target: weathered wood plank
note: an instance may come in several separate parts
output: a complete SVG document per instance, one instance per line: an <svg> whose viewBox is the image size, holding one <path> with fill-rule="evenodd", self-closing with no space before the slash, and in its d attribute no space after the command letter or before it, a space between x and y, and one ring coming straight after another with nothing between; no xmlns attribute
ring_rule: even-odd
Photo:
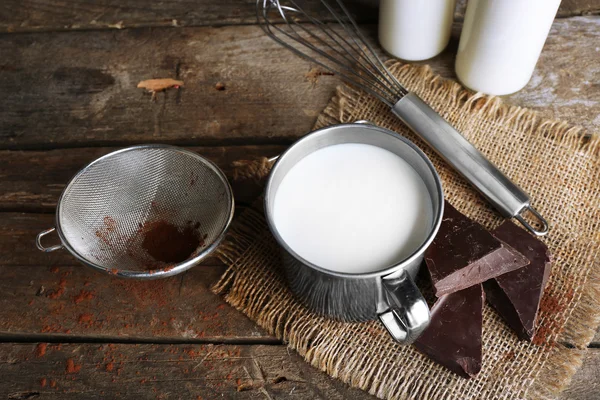
<svg viewBox="0 0 600 400"><path fill-rule="evenodd" d="M0 267L1 278L0 283L0 305L2 312L0 323L0 336L21 340L32 338L47 340L85 340L94 339L163 342L167 341L218 342L278 342L275 338L267 334L242 314L226 304L221 297L214 295L208 288L224 271L223 267L201 265L175 277L152 281L124 280L99 273L83 266L65 267L54 264L54 266L31 268L17 266Z"/></svg>
<svg viewBox="0 0 600 400"><path fill-rule="evenodd" d="M63 149L44 151L0 151L0 184L2 188L0 195L0 210L37 212L54 210L59 196L68 181L83 167L95 159L119 148L93 148ZM280 154L286 146L262 146L191 147L190 149L197 152L215 162L225 172L233 186L236 203L243 204L252 201L262 191L262 187L256 187L246 182L232 180L232 163L237 160L244 159L252 159L263 156L270 157Z"/></svg>
<svg viewBox="0 0 600 400"><path fill-rule="evenodd" d="M138 30L12 35L0 36L0 53L4 55L0 85L4 94L0 100L0 148L43 148L106 144L117 145L144 142L161 142L191 145L263 142L288 142L310 130L316 116L331 97L336 82L335 77L320 77L323 84L315 85L305 77L311 66L274 43L257 27L241 27ZM135 86L140 80L158 77L176 77L185 81L185 88L160 93L156 102L150 100L151 96ZM225 90L217 90L215 86L219 81L225 84Z"/></svg>
<svg viewBox="0 0 600 400"><path fill-rule="evenodd" d="M152 337L152 333L143 326L153 319L153 311L143 307L136 309L127 291L127 284L120 280L94 271L80 264L67 251L58 251L51 253L42 253L35 248L34 241L35 234L54 225L53 214L13 213L1 213L0 218L0 254L4 254L0 261L0 306L10 318L5 318L0 323L0 333L42 333L44 326L62 326L58 333L62 334L68 329L72 335L126 337ZM144 287L160 289L162 293L170 293L182 281L182 290L187 290L190 297L182 301L179 294L168 303L177 310L173 315L180 321L196 319L196 323L203 324L198 320L196 311L209 303L219 308L223 304L221 299L205 289L216 281L224 266L213 256L202 265L181 276L167 279L164 284L140 282L137 292L142 298ZM254 325L247 325L247 319L228 307L222 307L222 319L233 320L239 316L241 323L239 332L233 323L229 333L213 329L206 337L231 335L252 336L247 332L256 332ZM103 313L113 309L118 315L90 329L78 324L78 316L89 312L89 307L97 303L97 312ZM80 294L81 290L93 291L99 294L94 303L72 303L73 297ZM182 339L181 334L170 325L166 327L159 325L158 329L163 329L157 337ZM63 274L68 274L68 284L60 299L53 299L53 291L58 289ZM48 314L45 322L38 318L39 311L60 309L62 304L64 312ZM125 329L122 318L137 318L138 326ZM600 344L600 329L593 344ZM43 285L45 294L35 296ZM235 318L223 314L234 312ZM157 301L150 296L146 296L148 301ZM216 323L212 328L220 328ZM206 330L199 326L198 331Z"/></svg>
<svg viewBox="0 0 600 400"><path fill-rule="evenodd" d="M145 27L221 26L225 25L256 24L256 0L204 0L200 1L178 0L170 0L150 3L142 0L94 0L88 1L66 0L5 0L0 12L0 32L18 32L99 29L117 29ZM354 0L347 4L353 15L361 22L376 22L378 17L378 0ZM319 10L318 2L306 2L307 10Z"/></svg>
<svg viewBox="0 0 600 400"><path fill-rule="evenodd" d="M35 344L1 344L0 349L0 397L12 399L40 398L133 399L155 398L162 399L212 399L216 398L239 399L279 399L288 398L314 400L375 399L364 392L354 389L306 364L297 354L281 346L165 345L83 344L50 344L40 347ZM40 349L46 350L42 356Z"/></svg>
<svg viewBox="0 0 600 400"><path fill-rule="evenodd" d="M249 143L288 143L309 130L318 114L327 103L339 81L336 76L322 76L316 85L305 76L312 66L265 37L260 28L251 26L221 28L135 29L116 32L83 32L11 35L0 36L0 53L4 54L0 84L4 94L0 99L0 149L40 149L94 145L119 145L143 142L163 142L189 145ZM533 80L526 89L509 98L509 102L539 109L544 115L567 120L598 131L600 120L597 116L600 92L597 88L599 67L596 61L600 50L590 44L600 41L600 17L578 17L556 21ZM153 77L178 77L185 81L185 88L161 94L156 103L134 86L141 80ZM457 44L455 40L446 53L429 62L435 70L449 76L453 75L453 54ZM216 82L224 82L226 89L221 91L215 89Z"/></svg>
<svg viewBox="0 0 600 400"><path fill-rule="evenodd" d="M231 25L238 24L254 24L256 20L254 9L256 1L252 0L204 0L200 2L194 2L183 0L172 0L156 2L148 2L141 0L95 0L82 2L74 0L4 0L0 13L0 32L17 32L96 29L117 29L143 27ZM563 0L557 16L562 17L600 13L600 6L596 0ZM357 0L346 2L357 19L362 22L376 23L378 16L378 0ZM467 0L458 0L454 19L463 20Z"/></svg>
<svg viewBox="0 0 600 400"><path fill-rule="evenodd" d="M531 80L525 88L515 94L504 96L506 103L534 109L544 118L564 120L572 124L581 125L590 132L600 132L600 47L593 44L600 44L600 17L577 17L555 21L550 33ZM453 28L453 37L447 49L437 58L421 63L430 65L435 72L447 78L457 80L454 70L454 63L461 27L456 24Z"/></svg>
<svg viewBox="0 0 600 400"><path fill-rule="evenodd" d="M57 251L50 253L43 253L35 248L35 238L38 233L55 225L54 214L12 213L0 213L0 252L4 255L0 259L1 266L29 269L28 267L42 266L47 267L55 265L62 266L78 266L77 261L66 252L62 251ZM49 245L58 243L58 237L52 238L48 237L46 243Z"/></svg>
<svg viewBox="0 0 600 400"><path fill-rule="evenodd" d="M0 372L4 378L0 384L0 396L11 398L26 398L27 394L41 398L133 398L198 398L222 397L242 399L260 396L276 398L323 399L369 399L374 398L363 392L353 389L307 365L297 354L281 346L192 345L108 344L16 344L9 343L0 345ZM583 366L576 374L571 385L560 395L559 399L582 400L597 399L600 394L600 351L592 349L587 356Z"/></svg>
<svg viewBox="0 0 600 400"><path fill-rule="evenodd" d="M569 386L558 398L562 400L594 400L600 398L600 349L596 348L588 349L588 352L584 359L583 364L574 376Z"/></svg>
<svg viewBox="0 0 600 400"><path fill-rule="evenodd" d="M600 5L597 0L562 0L557 15L558 18L563 18L575 16L596 14L600 13ZM468 0L457 0L457 4L455 12L455 20L463 20Z"/></svg>
<svg viewBox="0 0 600 400"><path fill-rule="evenodd" d="M2 213L0 217L0 252L3 256L0 262L0 307L3 311L0 320L0 335L48 335L62 337L91 337L108 339L183 340L217 341L238 340L276 340L271 336L266 334L247 318L226 304L221 297L215 295L208 289L224 271L224 266L214 257L207 259L203 264L175 277L154 281L130 281L99 273L78 263L67 251L58 251L51 253L42 253L35 248L34 241L35 234L45 228L53 225L53 216L49 214L32 214Z"/></svg>

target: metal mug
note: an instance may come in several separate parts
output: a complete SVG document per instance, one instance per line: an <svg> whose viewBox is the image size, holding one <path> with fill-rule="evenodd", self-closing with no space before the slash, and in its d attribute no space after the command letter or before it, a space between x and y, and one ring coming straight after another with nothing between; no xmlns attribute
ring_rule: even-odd
<svg viewBox="0 0 600 400"><path fill-rule="evenodd" d="M315 131L298 140L279 157L272 169L267 183L264 204L268 226L282 250L283 270L291 290L306 307L321 315L348 322L355 322L379 319L393 338L402 344L411 344L429 324L430 314L427 304L414 281L423 259L424 252L434 239L442 220L444 202L441 181L433 165L424 153L413 143L391 131L371 125L355 123L336 125ZM360 143L376 146L390 151L409 163L423 180L431 198L433 215L430 231L422 245L407 258L377 272L361 273L343 273L327 270L311 263L299 256L282 238L273 219L273 211L275 195L280 184L289 170L304 157L317 150L329 146L344 143Z"/></svg>

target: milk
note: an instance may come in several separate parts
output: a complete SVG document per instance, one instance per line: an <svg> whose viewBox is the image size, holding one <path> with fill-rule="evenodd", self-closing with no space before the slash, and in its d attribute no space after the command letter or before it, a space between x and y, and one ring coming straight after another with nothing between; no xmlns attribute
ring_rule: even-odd
<svg viewBox="0 0 600 400"><path fill-rule="evenodd" d="M493 95L504 95L516 92L524 87L531 77L561 0L469 0L455 64L457 76L462 83L471 89Z"/></svg>
<svg viewBox="0 0 600 400"><path fill-rule="evenodd" d="M379 27L379 41L383 48L389 53L398 58L415 61L428 59L437 55L447 46L450 37L456 0L380 0Z"/></svg>
<svg viewBox="0 0 600 400"><path fill-rule="evenodd" d="M293 251L306 260L328 270L347 273L367 273L387 268L407 258L423 243L431 229L432 221L432 205L429 193L422 179L408 163L393 153L381 148L364 144L339 144L320 149L308 155L293 166L283 179L275 194L273 211L274 223L280 235Z"/></svg>

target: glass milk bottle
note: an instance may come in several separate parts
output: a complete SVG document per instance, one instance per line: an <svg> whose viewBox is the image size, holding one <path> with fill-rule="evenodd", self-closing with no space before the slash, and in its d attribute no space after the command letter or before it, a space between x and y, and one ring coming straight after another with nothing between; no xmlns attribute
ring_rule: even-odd
<svg viewBox="0 0 600 400"><path fill-rule="evenodd" d="M513 93L521 89L527 84L531 77L561 0L469 0L455 64L457 77L463 84L473 90L493 95L504 95Z"/></svg>
<svg viewBox="0 0 600 400"><path fill-rule="evenodd" d="M380 4L379 27L379 40L382 47L389 53L398 58L411 61L425 60L433 57L440 53L447 45L450 37L456 0L381 0Z"/></svg>

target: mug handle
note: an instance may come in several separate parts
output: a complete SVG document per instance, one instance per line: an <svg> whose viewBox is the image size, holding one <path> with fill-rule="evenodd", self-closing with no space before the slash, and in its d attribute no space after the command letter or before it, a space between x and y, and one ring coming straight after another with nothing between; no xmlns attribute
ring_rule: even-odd
<svg viewBox="0 0 600 400"><path fill-rule="evenodd" d="M408 273L404 269L399 276L392 278L382 278L382 284L383 292L389 306L388 310L378 313L378 317L389 333L396 341L402 344L410 344L414 342L427 327L430 321L430 313L428 305L417 287Z"/></svg>

